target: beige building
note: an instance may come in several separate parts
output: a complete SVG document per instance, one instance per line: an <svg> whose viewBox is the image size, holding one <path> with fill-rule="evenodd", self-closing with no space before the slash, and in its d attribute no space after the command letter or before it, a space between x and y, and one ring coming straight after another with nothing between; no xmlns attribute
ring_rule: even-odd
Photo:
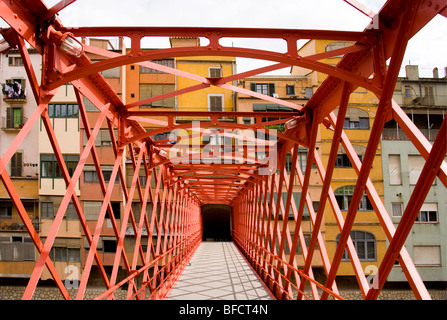
<svg viewBox="0 0 447 320"><path fill-rule="evenodd" d="M39 176L40 226L40 236L43 242L47 237L61 202L66 191L66 184L62 176L44 126L40 122L38 135L39 145ZM72 85L68 84L59 89L49 105L48 111L56 137L71 177L79 161L80 145L80 123L78 106ZM70 268L76 267L80 274L81 270L80 259L81 237L81 226L74 205L70 201L50 253L50 257L54 263L55 267L59 274L68 276ZM41 279L53 279L46 267L42 272ZM75 189L77 197L81 194L78 182Z"/></svg>

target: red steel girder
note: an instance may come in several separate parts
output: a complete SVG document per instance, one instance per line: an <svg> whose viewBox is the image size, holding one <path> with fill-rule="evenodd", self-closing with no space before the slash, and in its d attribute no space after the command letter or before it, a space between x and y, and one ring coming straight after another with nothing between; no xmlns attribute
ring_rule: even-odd
<svg viewBox="0 0 447 320"><path fill-rule="evenodd" d="M42 268L46 264L65 298L69 298L48 256L68 201L72 199L90 246L99 234L90 235L74 187L87 156L92 153L104 198L102 214L111 209L109 202L110 193L103 180L93 141L103 119L107 122L115 154L114 176L120 175L126 205L121 231L112 217L118 245L111 278L102 272L107 291L97 298L113 297L114 290L128 282L128 298L146 299L145 289L149 287L149 298L165 298L200 242L201 236L200 203L229 203L234 209L232 221L234 240L276 295L282 298L292 298L292 287L298 291L298 297L308 297L302 290L306 281L310 281L314 299L318 298L316 287L323 288L322 299L332 295L340 300L334 281L341 255L346 245L364 298L376 298L394 261L398 258L417 298L424 299L430 298L412 262L403 246L416 214L432 182L420 180L399 225L395 231L374 187L369 179L369 170L385 121L394 117L427 161L424 171L431 180L436 176L446 185L445 143L446 127L445 120L433 148L396 104L392 104L391 97L406 42L438 13L445 14L446 6L444 1L389 0L379 12L379 29L356 32L318 30L153 27L117 28L65 28L56 16L42 33L39 24L74 1L62 1L49 9L40 1L0 1L0 15L12 28L8 30L2 30L10 44L19 47L31 85L38 106L2 157L0 163L1 177L40 254L23 298L31 298ZM129 109L144 103L210 87L216 86L300 110L298 128L278 135L277 147L281 157L273 176L263 178L255 173L263 164L174 164L160 154L150 135L186 127L175 123L175 117L184 113L176 111L166 114L168 122L144 118L159 115L155 112L133 113ZM210 79L168 68L163 71L199 81L198 85L125 106L98 71L131 63L157 67L147 60L196 55L247 57L272 61L276 64L226 78ZM7 164L40 115L43 121L67 186L67 190L45 244L40 243L26 216L18 194L5 171ZM75 86L79 101L82 95L89 99L101 112L92 132L87 129L88 142L73 176L69 176L46 110L54 89L69 81ZM279 69L287 66L300 66L328 74L327 79L304 107L233 86L227 82L264 72ZM354 247L349 237L359 199L365 188L391 245L379 271L380 288L370 291ZM351 207L344 222L330 185L333 163L328 165L327 174L315 149L315 137L318 127L328 116L336 130L330 158L334 157L340 139L359 176ZM377 94L381 100L366 153L361 165L342 130L342 115L335 119L331 112L359 85ZM104 61L92 64L85 54L76 60L55 48L64 32L70 32L77 36L123 36L131 38L131 52L124 55L106 53ZM320 232L321 212L313 213L308 192L310 165L314 160L341 231L341 237L334 261L329 264ZM208 38L210 43L205 47L163 49L146 52L140 48L141 38L155 36L192 36ZM262 123L262 114L232 112L212 115L209 127L259 129L265 125L284 121ZM219 40L230 37L284 39L287 43L287 51L283 53L243 48L221 47ZM332 52L305 57L297 55L297 40L306 38L354 41L354 46ZM296 157L298 144L310 149L305 175L293 162L303 194L298 207L291 196L295 174L288 176L285 170L285 156L292 146ZM328 279L325 286L316 282L312 274L312 257L317 240ZM38 85L25 45L25 41L43 55L42 86ZM314 230L308 252L300 226L305 204L309 209ZM305 270L298 270L293 256L286 263L284 247L297 246L298 239L303 250ZM132 185L126 186L124 170L119 163L125 146L131 151L130 156L134 170ZM123 242L129 221L137 238L131 265L123 246ZM219 122L220 116L248 116L257 118L256 124L249 126ZM281 231L278 221L291 208L296 230L293 240L286 220ZM143 165L147 181L156 180L155 195L149 186L143 191L137 171ZM137 223L130 205L136 189L143 213ZM156 233L155 243L151 241L145 253L140 243L143 225L147 228L149 240ZM324 65L317 60L340 54L345 54L337 66ZM123 259L128 276L115 286L118 269ZM147 132L139 121L160 125L163 127ZM90 248L89 264L94 257L101 269L102 264L94 249ZM234 174L234 178L217 177L220 168L228 174ZM119 129L119 144L116 145L112 124ZM143 275L143 285L137 289L135 276ZM90 128L85 118L85 107L79 102L85 127ZM148 198L152 204L152 213L144 214ZM138 255L144 260L143 267L136 269ZM283 185L287 190L286 204L282 200ZM386 70L385 61L392 57L390 68ZM285 121L296 114L284 113ZM150 278L148 268L153 268L154 273ZM88 275L84 275L82 285L86 283ZM206 112L194 116L210 116ZM140 154L136 162L134 152ZM293 284L291 273L297 278ZM194 115L186 111L185 116Z"/></svg>

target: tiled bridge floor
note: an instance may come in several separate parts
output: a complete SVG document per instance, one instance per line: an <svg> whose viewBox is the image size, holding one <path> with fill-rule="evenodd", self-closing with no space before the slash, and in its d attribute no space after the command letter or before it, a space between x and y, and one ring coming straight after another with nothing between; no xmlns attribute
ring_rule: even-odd
<svg viewBox="0 0 447 320"><path fill-rule="evenodd" d="M168 296L168 300L272 300L271 296L254 272L232 242L202 242L191 260L190 265L187 266L172 290Z"/></svg>

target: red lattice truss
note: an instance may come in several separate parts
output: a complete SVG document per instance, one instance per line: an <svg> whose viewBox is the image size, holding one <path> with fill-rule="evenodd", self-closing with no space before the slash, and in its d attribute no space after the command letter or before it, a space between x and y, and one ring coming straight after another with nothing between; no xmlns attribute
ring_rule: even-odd
<svg viewBox="0 0 447 320"><path fill-rule="evenodd" d="M293 292L298 292L298 299L303 299L305 284L310 284L313 299L326 299L330 296L340 300L335 280L343 254L347 250L364 299L377 298L394 263L398 259L417 299L431 299L407 251L403 245L435 177L447 186L447 165L443 161L446 154L447 125L444 121L432 146L393 100L392 95L408 41L437 14L446 15L446 1L390 0L380 11L378 28L367 28L362 32L318 30L152 27L91 27L69 28L62 25L56 13L75 1L62 1L49 10L40 0L1 0L0 15L11 27L0 30L10 48L17 47L21 54L37 107L1 158L0 165L1 178L40 255L22 298L31 299L44 267L48 268L64 298L71 298L49 255L68 204L72 201L90 246L76 298L83 299L92 264L96 263L107 290L97 298L114 298L114 290L128 284L128 298L145 299L164 299L203 238L200 205L212 203L232 205L232 231L234 241L277 298L290 299ZM179 111L128 111L132 107L211 86L216 86L297 109L293 116L298 126L278 134L276 145L278 152L277 171L270 175L258 175L261 163L218 164L174 164L160 152L167 141L153 141L152 135L192 126L175 122L177 116L210 117L211 122L201 123L202 127L262 129L267 123L261 122L266 113L248 112L220 112L216 113ZM39 117L44 125L67 188L48 235L43 243L31 222L5 168ZM393 224L369 177L372 164L385 122L393 118L427 161L397 228ZM125 106L99 72L128 64L137 64L198 81L198 85L168 93ZM304 107L231 85L231 81L285 67L299 66L329 75ZM56 89L70 81L75 88L82 123L88 139L74 173L69 176L47 109ZM389 246L379 268L378 285L370 288L350 236L357 209L365 190L389 241ZM222 78L208 78L149 62L157 59L204 55L240 57L267 60L275 63L270 66ZM361 162L342 128L350 95L359 86L374 92L380 100L364 157ZM126 203L120 229L113 215L109 213L117 241L117 249L111 275L107 274L96 248L106 211L112 212L110 200L114 179L119 174ZM75 187L89 154L93 157L104 199L95 232L89 230ZM349 210L344 220L331 187L331 182L337 151L341 142L358 176ZM87 46L78 58L59 50L59 42L66 32L78 37L127 37L132 41L129 53L120 54ZM109 184L105 183L94 142L103 121L107 121L116 158ZM143 37L204 37L210 41L207 46L158 49L144 52L139 45ZM280 53L253 49L222 46L219 41L225 38L265 38L287 40L287 53ZM329 39L355 42L353 46L326 53L303 57L297 54L297 41L301 39ZM334 257L329 261L321 231L323 213L328 201L331 206L341 233ZM322 123L335 129L328 164L325 169L315 147L318 127ZM318 210L314 212L308 189L312 163L317 166L323 185ZM317 244L328 280L323 285L314 280L311 263ZM39 86L25 42L42 54L42 78ZM123 246L126 228L130 223L137 237L132 262ZM305 205L309 211L312 227L311 243L306 247L301 225ZM135 170L131 185L126 186L122 157L130 157ZM97 123L89 123L83 97L91 101L100 111ZM294 254L287 259L284 250L285 242L292 253L300 244L305 264L302 269L298 269ZM219 121L219 117L253 117L258 120L251 126ZM308 149L308 162L304 173L297 164L298 145ZM149 240L157 230L157 239L144 250L140 243L143 226L148 230ZM135 191L140 198L142 209L139 221L135 220L131 204ZM278 212L288 212L292 209L295 230L289 230L287 213L280 230ZM148 182L154 174L157 188L142 187L138 175L142 167ZM293 201L292 190L296 175L303 194L298 204ZM318 62L324 57L344 55L336 67ZM117 273L122 260L128 276L117 284ZM284 158L289 151L293 156L290 176L286 172ZM275 191L280 195L285 187L288 200L274 202L272 196ZM93 64L87 56L87 52L103 55L104 60ZM159 129L146 131L140 122L162 125ZM291 120L291 113L271 114L286 121ZM151 120L152 116L164 116L168 121ZM142 285L138 286L134 278L143 275ZM143 267L137 267L138 256L144 261ZM152 212L146 212L148 202L152 203ZM185 174L193 183L185 185ZM280 243L279 250L269 243ZM337 106L339 111L337 116L332 112ZM157 206L162 214L157 218ZM115 127L119 136L115 140Z"/></svg>

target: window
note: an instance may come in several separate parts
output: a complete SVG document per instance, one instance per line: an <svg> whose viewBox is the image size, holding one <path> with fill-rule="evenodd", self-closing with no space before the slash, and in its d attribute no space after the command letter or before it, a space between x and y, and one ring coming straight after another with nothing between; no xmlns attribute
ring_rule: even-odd
<svg viewBox="0 0 447 320"><path fill-rule="evenodd" d="M33 243L31 238L27 237L17 236L13 236L11 237L7 236L5 237L0 237L0 261L35 261L35 247Z"/></svg>
<svg viewBox="0 0 447 320"><path fill-rule="evenodd" d="M224 103L224 95L222 94L208 94L208 111L223 111Z"/></svg>
<svg viewBox="0 0 447 320"><path fill-rule="evenodd" d="M273 83L250 83L250 87L251 91L252 91L266 95L273 96L273 95L275 92L275 84Z"/></svg>
<svg viewBox="0 0 447 320"><path fill-rule="evenodd" d="M409 86L405 86L404 89L404 97L407 98L411 98L411 87Z"/></svg>
<svg viewBox="0 0 447 320"><path fill-rule="evenodd" d="M113 211L113 215L115 219L119 220L120 218L121 203L119 202L111 202L111 206ZM105 219L110 219L109 212L107 209L105 216Z"/></svg>
<svg viewBox="0 0 447 320"><path fill-rule="evenodd" d="M295 89L294 85L286 85L286 94L289 95L295 95Z"/></svg>
<svg viewBox="0 0 447 320"><path fill-rule="evenodd" d="M98 219L102 204L102 202L98 201L84 201L84 211L85 219L88 221L92 221L90 220L97 221Z"/></svg>
<svg viewBox="0 0 447 320"><path fill-rule="evenodd" d="M220 67L210 67L208 68L209 72L209 77L214 78L221 78L222 76L222 68Z"/></svg>
<svg viewBox="0 0 447 320"><path fill-rule="evenodd" d="M172 68L174 68L174 60L172 59L162 59L158 60L154 60L151 62L155 63ZM154 69L141 66L140 67L140 73L164 73L164 72Z"/></svg>
<svg viewBox="0 0 447 320"><path fill-rule="evenodd" d="M99 183L99 178L95 167L90 165L86 165L85 167L84 165L84 182L87 183ZM102 172L105 182L105 183L109 183L113 169L113 166L102 166ZM119 175L117 174L115 178L114 184L119 184L120 182Z"/></svg>
<svg viewBox="0 0 447 320"><path fill-rule="evenodd" d="M133 165L128 164L126 167L126 184L129 188L131 185L134 173ZM146 186L147 180L144 166L142 165L141 164L139 171L139 180L142 188L145 188Z"/></svg>
<svg viewBox="0 0 447 320"><path fill-rule="evenodd" d="M159 96L163 94L169 93L175 90L175 86L168 84L139 84L139 99L142 100L150 98ZM158 100L139 106L147 109L147 107L174 108L175 106L175 97L171 97L164 99Z"/></svg>
<svg viewBox="0 0 447 320"><path fill-rule="evenodd" d="M293 192L292 194L294 202L295 202L296 210L298 210L299 205L301 197L301 193L299 192ZM303 220L309 220L309 212L306 204L304 205L303 214ZM287 192L282 192L281 194L282 202L285 211L285 206L287 198ZM292 202L291 205L289 209L288 218L293 220ZM277 193L273 193L273 197L275 205L276 207L277 201ZM279 220L283 219L281 210L280 213ZM271 218L272 220L274 219L273 214Z"/></svg>
<svg viewBox="0 0 447 320"><path fill-rule="evenodd" d="M80 249L76 248L69 248L67 249L68 253L68 260L74 262L80 262Z"/></svg>
<svg viewBox="0 0 447 320"><path fill-rule="evenodd" d="M94 142L95 146L100 147L111 147L113 146L111 137L108 129L100 129L96 137ZM87 137L86 132L87 131L83 130L83 146L87 146L86 145L88 141ZM116 139L118 139L118 133L117 129L114 129L115 140Z"/></svg>
<svg viewBox="0 0 447 320"><path fill-rule="evenodd" d="M409 181L410 185L416 185L422 170L424 166L426 161L425 160L421 155L409 155L408 157L409 173ZM436 180L436 178L433 183L434 185Z"/></svg>
<svg viewBox="0 0 447 320"><path fill-rule="evenodd" d="M12 56L8 57L8 66L24 66L23 61L21 57L10 57Z"/></svg>
<svg viewBox="0 0 447 320"><path fill-rule="evenodd" d="M437 266L441 266L441 261L440 246L414 246L413 249L413 260L415 265Z"/></svg>
<svg viewBox="0 0 447 320"><path fill-rule="evenodd" d="M22 175L22 153L18 152L14 154L11 159L11 176L16 177L21 177Z"/></svg>
<svg viewBox="0 0 447 320"><path fill-rule="evenodd" d="M395 217L401 217L403 212L403 204L401 203L392 203L392 216Z"/></svg>
<svg viewBox="0 0 447 320"><path fill-rule="evenodd" d="M364 231L354 230L350 234L353 243L360 261L376 261L377 258L376 253L376 238L372 233ZM349 256L347 250L345 250L342 260L345 261L349 261ZM336 244L338 245L340 234L338 234L336 238Z"/></svg>
<svg viewBox="0 0 447 320"><path fill-rule="evenodd" d="M50 251L49 255L51 259L51 260L55 261L68 262L80 262L80 249L78 248L71 248L54 246Z"/></svg>
<svg viewBox="0 0 447 320"><path fill-rule="evenodd" d="M40 154L40 161L41 167L40 172L41 178L61 178L62 174L57 162L55 155L47 154ZM68 171L69 175L72 176L74 172L79 161L79 155L63 155L64 160Z"/></svg>
<svg viewBox="0 0 447 320"><path fill-rule="evenodd" d="M335 196L340 209L345 211L349 210L349 208L354 190L355 186L353 185L347 185L349 186L344 186L340 187L335 190ZM366 194L364 194L360 202L359 206L358 211L372 211L373 209L372 205L369 200Z"/></svg>
<svg viewBox="0 0 447 320"><path fill-rule="evenodd" d="M24 122L22 108L21 106L13 106L6 109L6 124L5 128L10 129L19 129L23 127Z"/></svg>
<svg viewBox="0 0 447 320"><path fill-rule="evenodd" d="M53 219L54 217L54 206L53 202L41 202L41 218L44 219Z"/></svg>
<svg viewBox="0 0 447 320"><path fill-rule="evenodd" d="M51 119L52 118L77 118L79 113L79 108L77 104L49 104L48 107L48 113Z"/></svg>
<svg viewBox="0 0 447 320"><path fill-rule="evenodd" d="M12 203L1 203L0 206L0 219L11 219L12 217Z"/></svg>
<svg viewBox="0 0 447 320"><path fill-rule="evenodd" d="M50 155L41 155L40 159L41 167L41 177L44 178L52 178L54 173L54 171L53 167L58 164L54 162L54 156Z"/></svg>
<svg viewBox="0 0 447 320"><path fill-rule="evenodd" d="M103 240L103 252L106 253L115 253L117 248L117 244L116 240Z"/></svg>
<svg viewBox="0 0 447 320"><path fill-rule="evenodd" d="M351 129L368 130L369 128L369 118L359 118L359 121L350 120L349 118L345 118L344 127L342 128L347 129Z"/></svg>
<svg viewBox="0 0 447 320"><path fill-rule="evenodd" d="M366 130L370 129L369 120L369 115L366 111L359 108L351 107L349 107L347 111L344 123L344 129L351 129ZM338 109L336 109L336 112L338 116Z"/></svg>
<svg viewBox="0 0 447 320"><path fill-rule="evenodd" d="M69 203L66 210L66 215L63 217L69 220L77 220L78 218L77 213L76 211L73 203Z"/></svg>
<svg viewBox="0 0 447 320"><path fill-rule="evenodd" d="M337 156L335 164L335 168L353 168L352 164L347 154L337 154ZM359 156L360 160L362 160L362 156Z"/></svg>
<svg viewBox="0 0 447 320"><path fill-rule="evenodd" d="M306 168L308 151L306 148L302 148L300 147L298 151L297 160L299 164L302 173L304 174ZM286 160L285 167L288 174L292 173L291 172L292 164L292 156L289 152L286 156Z"/></svg>
<svg viewBox="0 0 447 320"><path fill-rule="evenodd" d="M424 203L422 206L420 211L416 219L416 222L421 223L437 223L438 221L438 210L437 203Z"/></svg>
<svg viewBox="0 0 447 320"><path fill-rule="evenodd" d="M401 185L402 183L401 176L400 155L388 155L389 176L390 180L390 185Z"/></svg>
<svg viewBox="0 0 447 320"><path fill-rule="evenodd" d="M67 169L70 176L70 177L74 175L73 174L79 161L79 155L65 155L63 156L66 163Z"/></svg>

